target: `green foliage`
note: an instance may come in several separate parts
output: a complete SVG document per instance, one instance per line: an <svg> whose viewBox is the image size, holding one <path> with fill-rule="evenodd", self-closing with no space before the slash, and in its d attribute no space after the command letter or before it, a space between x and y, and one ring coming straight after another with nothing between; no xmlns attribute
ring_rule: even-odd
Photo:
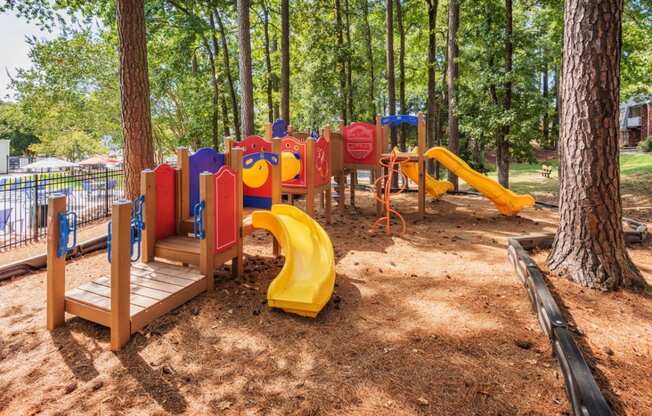
<svg viewBox="0 0 652 416"><path fill-rule="evenodd" d="M652 152L652 135L650 135L644 140L643 140L638 144L638 148L642 151L647 153Z"/></svg>
<svg viewBox="0 0 652 416"><path fill-rule="evenodd" d="M0 139L6 139L10 140L10 151L11 155L22 155L26 154L28 147L32 144L38 142L38 137L34 135L27 119L15 103L0 103Z"/></svg>

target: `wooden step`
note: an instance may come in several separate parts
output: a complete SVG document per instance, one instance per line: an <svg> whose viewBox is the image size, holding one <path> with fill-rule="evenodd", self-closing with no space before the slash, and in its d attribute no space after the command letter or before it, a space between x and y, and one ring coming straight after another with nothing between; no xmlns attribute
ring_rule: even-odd
<svg viewBox="0 0 652 416"><path fill-rule="evenodd" d="M156 241L155 248L155 257L161 258L186 264L199 265L200 251L200 240L190 237L182 235L176 235L160 240Z"/></svg>

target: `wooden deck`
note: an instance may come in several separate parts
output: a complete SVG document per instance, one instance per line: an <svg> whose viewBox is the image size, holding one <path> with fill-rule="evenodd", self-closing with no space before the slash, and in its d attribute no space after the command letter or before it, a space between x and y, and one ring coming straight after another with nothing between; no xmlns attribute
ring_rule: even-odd
<svg viewBox="0 0 652 416"><path fill-rule="evenodd" d="M130 303L131 333L139 330L153 320L188 301L207 289L206 279L200 274L198 270L159 262L153 262L148 264L138 263L131 266ZM91 282L67 291L65 295L65 311L105 326L110 327L111 291L111 279L106 275Z"/></svg>
<svg viewBox="0 0 652 416"><path fill-rule="evenodd" d="M200 257L200 240L188 236L174 235L161 240L156 241L154 253L155 257L171 260L175 260L186 264L199 265Z"/></svg>

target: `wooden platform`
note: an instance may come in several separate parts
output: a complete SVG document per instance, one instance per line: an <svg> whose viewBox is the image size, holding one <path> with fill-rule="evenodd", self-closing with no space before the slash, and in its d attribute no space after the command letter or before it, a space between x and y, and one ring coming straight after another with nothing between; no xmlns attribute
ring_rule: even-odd
<svg viewBox="0 0 652 416"><path fill-rule="evenodd" d="M398 162L418 162L419 158L418 154L409 152L398 152L396 153ZM384 153L380 156L381 161L389 161L392 155L392 153Z"/></svg>
<svg viewBox="0 0 652 416"><path fill-rule="evenodd" d="M130 305L131 333L138 331L150 322L177 307L185 303L200 293L206 290L207 284L205 279L198 270L159 262L153 262L148 264L138 263L131 266ZM105 326L110 327L111 291L111 280L109 276L104 276L71 290L67 291L65 295L65 311Z"/></svg>

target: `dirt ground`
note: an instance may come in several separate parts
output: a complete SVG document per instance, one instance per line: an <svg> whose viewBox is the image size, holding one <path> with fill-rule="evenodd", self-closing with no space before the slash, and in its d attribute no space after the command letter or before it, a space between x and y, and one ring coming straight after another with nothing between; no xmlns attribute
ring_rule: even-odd
<svg viewBox="0 0 652 416"><path fill-rule="evenodd" d="M555 230L555 211L528 209L520 217L504 218L485 199L452 195L430 204L427 220L415 222L416 195L399 195L397 205L409 222L405 237L387 237L369 228L375 219L370 194L357 193L359 210L335 211L333 224L326 227L336 252L337 282L333 299L314 321L269 309L265 303L266 288L282 266L283 260L271 258L271 237L259 230L245 241L246 267L243 277L233 280L225 269L216 276L216 290L199 297L149 325L118 354L110 352L108 329L70 316L67 325L50 333L45 330L45 272L21 277L0 285L0 414L93 414L410 415L567 415L570 411L559 367L529 305L527 296L506 259L506 239L513 235ZM649 329L652 307L649 300L627 293L604 295L569 287L567 306L591 344L592 352L618 400L625 404L617 409L632 415L651 413L645 367L636 361L651 361L650 345L642 338ZM66 287L73 287L109 272L104 252L75 260L68 266ZM642 252L634 257L652 283L652 260ZM607 331L592 326L610 327L607 340L592 340ZM613 354L603 358L602 343L611 347ZM620 320L616 326L605 326L616 313ZM555 282L556 289L567 283Z"/></svg>

